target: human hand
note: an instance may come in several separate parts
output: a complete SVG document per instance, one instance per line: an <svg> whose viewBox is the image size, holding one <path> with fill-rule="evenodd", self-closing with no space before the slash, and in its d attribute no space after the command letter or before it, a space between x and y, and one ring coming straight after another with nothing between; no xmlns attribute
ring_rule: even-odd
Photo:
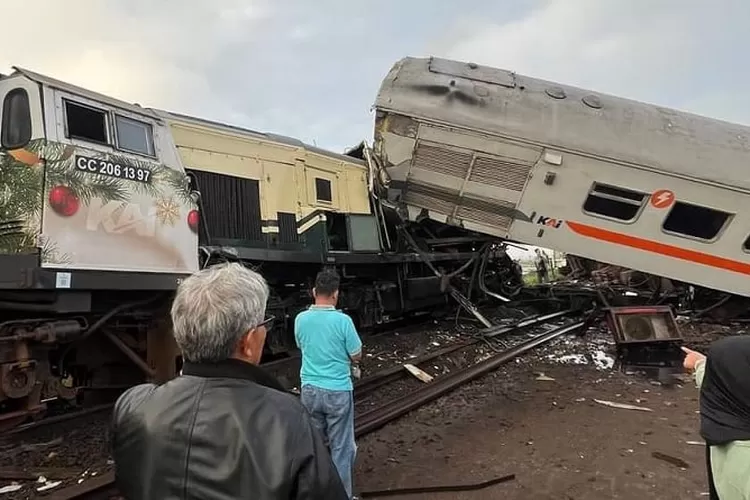
<svg viewBox="0 0 750 500"><path fill-rule="evenodd" d="M698 362L706 359L706 356L698 352L685 347L681 347L682 351L686 353L686 356L683 362L684 368L689 372L695 371L696 366Z"/></svg>
<svg viewBox="0 0 750 500"><path fill-rule="evenodd" d="M359 366L360 365L353 365L352 368L352 375L354 379L358 379L357 380L361 378L361 370Z"/></svg>

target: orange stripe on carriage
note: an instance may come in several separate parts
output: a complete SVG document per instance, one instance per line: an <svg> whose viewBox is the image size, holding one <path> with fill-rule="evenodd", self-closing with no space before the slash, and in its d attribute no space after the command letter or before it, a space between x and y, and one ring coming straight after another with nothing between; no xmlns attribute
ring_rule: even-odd
<svg viewBox="0 0 750 500"><path fill-rule="evenodd" d="M571 230L579 235L610 243L646 251L716 268L727 270L746 275L750 275L750 263L741 262L698 251L683 248L646 239L604 229L576 222L565 221Z"/></svg>

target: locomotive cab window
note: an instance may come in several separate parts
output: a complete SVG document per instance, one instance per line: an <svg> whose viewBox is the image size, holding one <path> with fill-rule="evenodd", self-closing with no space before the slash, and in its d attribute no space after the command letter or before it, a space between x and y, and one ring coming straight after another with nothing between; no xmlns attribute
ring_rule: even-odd
<svg viewBox="0 0 750 500"><path fill-rule="evenodd" d="M348 216L349 231L351 243L351 250L357 251L377 252L381 250L377 221L373 215L358 215L352 214Z"/></svg>
<svg viewBox="0 0 750 500"><path fill-rule="evenodd" d="M744 242L743 245L743 250L747 252L750 252L750 236L748 236Z"/></svg>
<svg viewBox="0 0 750 500"><path fill-rule="evenodd" d="M331 181L321 178L316 177L315 182L316 200L320 202L320 201L329 203L333 202L332 197Z"/></svg>
<svg viewBox="0 0 750 500"><path fill-rule="evenodd" d="M28 93L23 88L16 88L7 93L3 101L1 113L2 119L0 126L0 143L3 148L10 149L22 148L31 140L32 132L32 127L30 106Z"/></svg>
<svg viewBox="0 0 750 500"><path fill-rule="evenodd" d="M104 144L109 144L107 129L107 117L105 111L86 106L69 101L64 101L66 120L67 137L73 139L79 139Z"/></svg>
<svg viewBox="0 0 750 500"><path fill-rule="evenodd" d="M115 114L115 121L118 149L153 157L155 155L154 151L153 130L150 124Z"/></svg>
<svg viewBox="0 0 750 500"><path fill-rule="evenodd" d="M646 194L631 190L598 183L594 183L584 203L583 208L584 212L593 215L616 219L620 221L627 222L634 220L637 216L646 198Z"/></svg>
<svg viewBox="0 0 750 500"><path fill-rule="evenodd" d="M686 236L703 240L712 240L717 237L730 218L731 214L721 211L701 206L680 202L676 202L670 211L662 226L664 231L682 236Z"/></svg>

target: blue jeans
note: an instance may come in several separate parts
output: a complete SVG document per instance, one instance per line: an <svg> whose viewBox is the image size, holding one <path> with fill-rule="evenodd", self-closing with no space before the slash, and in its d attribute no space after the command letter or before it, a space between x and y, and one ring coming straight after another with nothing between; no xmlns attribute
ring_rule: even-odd
<svg viewBox="0 0 750 500"><path fill-rule="evenodd" d="M329 447L332 459L349 497L352 498L352 477L357 448L354 433L354 403L352 391L332 391L309 385L304 385L301 391L301 402L311 416L314 424Z"/></svg>

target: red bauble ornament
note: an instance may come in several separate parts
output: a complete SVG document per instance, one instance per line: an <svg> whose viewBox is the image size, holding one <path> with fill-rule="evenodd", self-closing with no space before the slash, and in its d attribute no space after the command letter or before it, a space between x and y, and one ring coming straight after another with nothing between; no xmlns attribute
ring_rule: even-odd
<svg viewBox="0 0 750 500"><path fill-rule="evenodd" d="M80 206L80 201L73 191L68 186L56 186L50 190L48 198L50 206L57 214L67 217L74 215L78 210Z"/></svg>
<svg viewBox="0 0 750 500"><path fill-rule="evenodd" d="M197 232L198 230L200 219L200 213L196 210L191 210L187 216L187 221L188 225L192 231Z"/></svg>

